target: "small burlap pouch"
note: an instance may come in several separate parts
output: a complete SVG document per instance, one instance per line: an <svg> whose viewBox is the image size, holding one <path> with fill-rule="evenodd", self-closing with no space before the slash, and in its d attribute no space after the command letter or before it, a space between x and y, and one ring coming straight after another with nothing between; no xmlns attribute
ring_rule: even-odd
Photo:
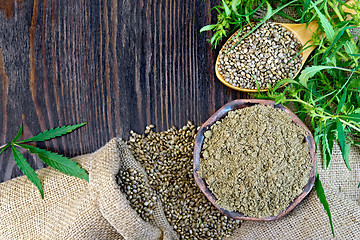
<svg viewBox="0 0 360 240"><path fill-rule="evenodd" d="M24 176L16 178L0 184L0 240L31 239L113 239L176 239L177 237L166 220L160 202L154 210L155 221L151 223L143 221L131 207L125 196L119 189L115 179L120 169L132 168L144 172L139 163L135 161L125 143L120 139L113 139L95 153L78 157L73 159L89 172L89 183L81 179L65 175L50 168L45 168L37 171L45 192L45 199L41 199L40 195L36 187Z"/></svg>

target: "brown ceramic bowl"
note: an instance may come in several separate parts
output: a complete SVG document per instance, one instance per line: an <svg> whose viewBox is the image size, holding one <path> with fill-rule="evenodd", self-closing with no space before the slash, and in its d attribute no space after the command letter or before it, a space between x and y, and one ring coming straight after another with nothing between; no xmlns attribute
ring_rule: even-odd
<svg viewBox="0 0 360 240"><path fill-rule="evenodd" d="M201 127L196 135L194 153L194 158L193 169L195 180L199 188L208 199L220 212L229 217L236 219L242 220L265 221L276 220L286 215L292 210L306 197L313 187L315 179L316 159L316 149L314 139L311 133L304 123L291 111L280 104L275 104L275 101L251 99L243 99L241 100L235 100L225 105L209 118ZM306 131L307 135L305 138L308 143L310 152L309 151L312 161L312 168L310 174L308 183L304 186L303 191L299 196L290 203L286 210L282 211L276 216L270 216L263 218L259 218L248 216L246 216L240 212L233 212L225 210L216 204L216 198L212 192L208 188L206 182L198 176L202 144L204 140L204 132L217 121L225 117L229 111L257 105L258 104L269 105L279 109L287 113L291 116L294 123L302 128Z"/></svg>

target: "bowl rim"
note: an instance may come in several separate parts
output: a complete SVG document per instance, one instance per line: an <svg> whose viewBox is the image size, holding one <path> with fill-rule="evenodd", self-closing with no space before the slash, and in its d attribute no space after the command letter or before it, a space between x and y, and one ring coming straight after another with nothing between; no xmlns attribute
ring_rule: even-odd
<svg viewBox="0 0 360 240"><path fill-rule="evenodd" d="M211 203L223 214L231 218L240 220L263 221L277 220L291 212L310 192L315 182L316 158L316 145L312 134L305 124L291 111L287 108L280 104L275 104L275 102L270 100L248 99L239 99L227 103L211 116L199 129L195 137L193 160L193 172L196 183L202 192ZM227 116L228 112L239 109L253 106L259 104L273 106L274 108L278 108L290 115L294 123L302 128L306 131L307 135L305 138L309 145L309 151L312 163L312 168L310 172L308 183L304 187L302 193L292 201L286 209L282 211L276 216L270 216L261 218L246 216L239 212L229 211L222 208L216 204L216 198L212 192L208 188L204 180L198 175L200 160L201 150L204 138L204 132L217 121Z"/></svg>

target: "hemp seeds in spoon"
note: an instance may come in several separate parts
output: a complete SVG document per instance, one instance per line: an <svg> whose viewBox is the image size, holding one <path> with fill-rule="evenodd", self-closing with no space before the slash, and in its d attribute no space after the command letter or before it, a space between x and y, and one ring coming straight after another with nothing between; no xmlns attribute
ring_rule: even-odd
<svg viewBox="0 0 360 240"><path fill-rule="evenodd" d="M302 46L298 40L285 28L279 25L272 23L264 23L264 24L240 42L241 38L251 30L250 26L245 27L238 37L231 39L224 45L219 54L218 70L227 82L233 86L248 89L257 89L255 78L257 79L260 89L266 89L269 85L273 86L279 81L286 78L292 78L302 65L302 55L298 54Z"/></svg>
<svg viewBox="0 0 360 240"><path fill-rule="evenodd" d="M303 187L307 184L312 166L308 143L304 140L307 132L292 122L290 115L271 106L256 105L251 107L230 111L226 117L212 125L204 134L205 138L202 148L199 173L217 199L217 204L226 210L239 212L247 216L261 218L277 215L288 207L293 200L302 193Z"/></svg>

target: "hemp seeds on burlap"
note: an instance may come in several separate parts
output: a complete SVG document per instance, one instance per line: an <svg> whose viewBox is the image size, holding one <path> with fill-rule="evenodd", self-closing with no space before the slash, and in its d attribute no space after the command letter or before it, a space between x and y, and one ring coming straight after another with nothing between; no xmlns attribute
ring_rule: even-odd
<svg viewBox="0 0 360 240"><path fill-rule="evenodd" d="M89 183L84 180L66 175L51 168L46 168L36 171L43 185L46 199L42 199L36 187L24 176L19 177L0 184L0 240L29 239L43 239L60 240L69 239L76 240L91 239L95 240L106 239L176 239L176 234L163 216L162 205L158 204L154 211L155 220L151 223L143 221L130 205L124 194L120 191L115 179L121 169L133 168L145 172L140 164L136 161L123 141L115 138L96 152L74 158L89 174Z"/></svg>
<svg viewBox="0 0 360 240"><path fill-rule="evenodd" d="M127 198L143 219L150 220L154 217L151 214L152 198L161 200L166 218L170 224L178 234L181 239L221 239L226 236L230 236L233 230L239 227L240 221L232 219L222 215L207 199L202 193L195 183L192 167L194 143L196 131L196 127L189 121L188 124L180 129L173 127L166 131L160 132L156 132L152 130L152 126L147 127L143 135L137 134L133 132L128 144L136 160L140 162L145 170L150 188L144 188L142 182L136 181L139 177L132 169L120 173L118 177L120 188L127 192ZM156 192L155 197L152 192Z"/></svg>

